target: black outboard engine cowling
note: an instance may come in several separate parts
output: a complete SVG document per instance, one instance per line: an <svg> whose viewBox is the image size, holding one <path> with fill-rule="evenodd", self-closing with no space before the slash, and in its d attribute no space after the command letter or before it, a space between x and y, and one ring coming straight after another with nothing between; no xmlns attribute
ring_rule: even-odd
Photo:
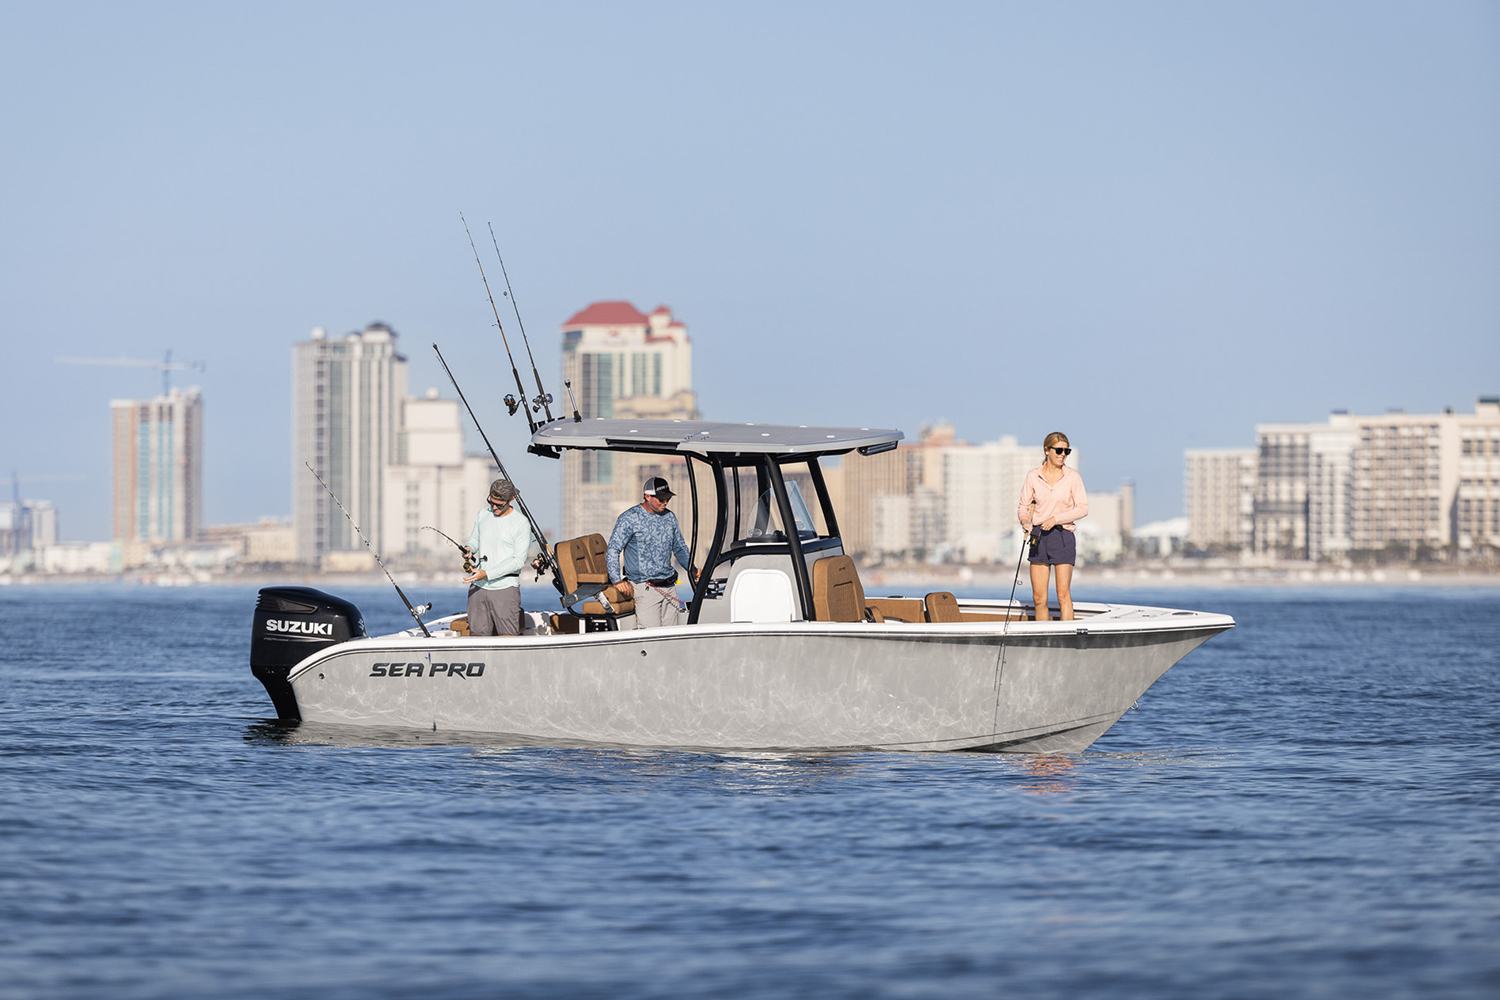
<svg viewBox="0 0 1500 1000"><path fill-rule="evenodd" d="M279 586L260 589L253 621L250 656L252 671L266 688L281 720L299 720L300 716L292 689L287 679L290 669L309 656L327 647L366 635L362 614L352 602L317 590L304 587Z"/></svg>

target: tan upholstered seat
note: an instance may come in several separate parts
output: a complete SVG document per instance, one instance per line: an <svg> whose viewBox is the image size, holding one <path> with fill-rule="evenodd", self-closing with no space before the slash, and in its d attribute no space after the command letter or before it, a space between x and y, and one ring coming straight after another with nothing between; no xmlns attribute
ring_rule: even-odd
<svg viewBox="0 0 1500 1000"><path fill-rule="evenodd" d="M585 584L607 582L606 541L600 533L594 533L557 542L554 551L565 592L572 593ZM612 585L603 592L614 612L607 610L602 602L595 600L583 602L575 610L584 617L599 616L613 618L634 613L634 599L623 597Z"/></svg>
<svg viewBox="0 0 1500 1000"><path fill-rule="evenodd" d="M924 601L926 612L926 620L931 623L948 622L958 622L962 620L962 616L955 595L950 592L935 592L925 595Z"/></svg>
<svg viewBox="0 0 1500 1000"><path fill-rule="evenodd" d="M824 557L813 562L812 582L815 620L841 622L884 621L879 611L868 606L853 560L846 555Z"/></svg>

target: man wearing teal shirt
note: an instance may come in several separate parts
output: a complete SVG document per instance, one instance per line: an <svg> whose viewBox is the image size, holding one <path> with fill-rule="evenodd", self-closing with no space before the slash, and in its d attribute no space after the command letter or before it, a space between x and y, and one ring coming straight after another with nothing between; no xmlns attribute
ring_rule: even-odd
<svg viewBox="0 0 1500 1000"><path fill-rule="evenodd" d="M508 636L521 634L520 574L525 566L530 543L529 526L525 518L517 514L513 506L517 491L507 479L496 479L490 488L486 510L479 511L467 545L476 569L463 580L471 586L468 592L468 618L470 634L474 636Z"/></svg>

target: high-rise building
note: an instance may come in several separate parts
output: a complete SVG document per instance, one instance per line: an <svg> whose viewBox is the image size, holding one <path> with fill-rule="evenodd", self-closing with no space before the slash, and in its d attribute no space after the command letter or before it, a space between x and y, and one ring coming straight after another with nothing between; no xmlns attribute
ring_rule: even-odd
<svg viewBox="0 0 1500 1000"><path fill-rule="evenodd" d="M1119 561L1126 552L1132 529L1133 507L1133 484L1127 483L1120 490L1112 492L1090 490L1088 494L1088 516L1076 526L1077 557L1080 563L1107 563ZM1019 551L1012 554L1019 559Z"/></svg>
<svg viewBox="0 0 1500 1000"><path fill-rule="evenodd" d="M1479 553L1492 560L1500 554L1500 397L1484 397L1479 400L1474 415L1462 415L1457 419L1459 446L1457 491L1454 504L1456 522L1454 528L1455 542L1461 554Z"/></svg>
<svg viewBox="0 0 1500 1000"><path fill-rule="evenodd" d="M113 537L121 546L127 566L139 562L152 544L195 540L202 521L202 464L203 400L198 388L174 390L149 400L115 400L111 402L113 429Z"/></svg>
<svg viewBox="0 0 1500 1000"><path fill-rule="evenodd" d="M1327 425L1314 428L1308 434L1307 513L1307 557L1313 560L1338 559L1349 551L1354 498L1351 493L1351 467L1356 443L1356 432L1353 420L1347 413L1339 411L1332 414Z"/></svg>
<svg viewBox="0 0 1500 1000"><path fill-rule="evenodd" d="M422 397L402 400L396 462L387 467L384 495L384 536L380 543L383 556L419 553L457 559L452 544L434 531L424 531L423 526L432 526L464 543L498 471L489 456L465 455L459 401L438 398L435 388Z"/></svg>
<svg viewBox="0 0 1500 1000"><path fill-rule="evenodd" d="M1037 447L1021 445L1012 435L975 446L957 439L952 425L941 423L923 428L917 441L874 456L847 455L827 476L839 499L839 520L846 552L858 556L975 562L1002 562L1014 555L1021 537L1015 507L1025 474L1041 462ZM1123 493L1119 531L1127 531L1133 495ZM1075 449L1073 463L1077 468L1079 455Z"/></svg>
<svg viewBox="0 0 1500 1000"><path fill-rule="evenodd" d="M1357 419L1350 486L1351 498L1350 549L1368 552L1417 546L1444 548L1450 539L1452 520L1447 504L1455 495L1458 484L1458 427L1450 416L1389 413Z"/></svg>
<svg viewBox="0 0 1500 1000"><path fill-rule="evenodd" d="M844 552L854 556L872 556L884 550L903 551L910 546L892 541L894 531L893 517L901 516L898 511L887 508L881 515L878 533L876 511L882 497L908 497L912 491L913 465L910 448L899 448L867 456L852 452L842 457L840 464L828 474L830 480L837 480L840 507L836 511Z"/></svg>
<svg viewBox="0 0 1500 1000"><path fill-rule="evenodd" d="M954 554L963 562L1004 562L1017 550L1020 530L1016 515L1017 503L1025 475L1040 464L1039 447L1022 445L1012 436L1007 435L995 441L972 446L952 446L944 450L944 495L946 499L948 540ZM1076 469L1080 467L1080 454L1075 448L1070 464Z"/></svg>
<svg viewBox="0 0 1500 1000"><path fill-rule="evenodd" d="M583 418L696 419L699 415L692 383L692 350L686 327L663 305L647 316L627 301L599 301L579 311L562 324L564 380L570 382ZM568 451L563 457L562 521L564 538L595 532L608 533L619 512L641 500L641 485L649 474L665 475L682 494L682 461L654 455ZM693 529L685 511L678 512L686 534Z"/></svg>
<svg viewBox="0 0 1500 1000"><path fill-rule="evenodd" d="M48 500L22 500L18 497L13 502L0 503L0 556L14 556L43 549L57 543L57 515L55 506Z"/></svg>
<svg viewBox="0 0 1500 1000"><path fill-rule="evenodd" d="M1256 451L1249 448L1227 448L1223 449L1189 449L1184 452L1184 500L1189 525L1187 542L1202 549L1243 549L1250 541L1256 478Z"/></svg>
<svg viewBox="0 0 1500 1000"><path fill-rule="evenodd" d="M1257 426L1258 444L1252 545L1258 555L1319 560L1384 553L1408 557L1439 552L1486 553L1493 544L1492 512L1500 505L1500 459L1493 462L1491 448L1500 449L1500 400L1480 398L1473 414L1408 414L1400 411L1366 417L1336 411L1326 424L1274 424Z"/></svg>
<svg viewBox="0 0 1500 1000"><path fill-rule="evenodd" d="M1254 552L1261 556L1301 559L1307 557L1307 506L1310 435L1323 426L1312 424L1266 424L1257 426L1257 480L1252 509L1252 544Z"/></svg>
<svg viewBox="0 0 1500 1000"><path fill-rule="evenodd" d="M293 348L293 520L298 560L316 563L329 553L364 549L345 516L305 467L306 463L318 471L374 545L383 537L387 467L397 458L400 401L406 396L406 359L396 352L396 333L383 323L373 323L362 331L331 339L321 327Z"/></svg>

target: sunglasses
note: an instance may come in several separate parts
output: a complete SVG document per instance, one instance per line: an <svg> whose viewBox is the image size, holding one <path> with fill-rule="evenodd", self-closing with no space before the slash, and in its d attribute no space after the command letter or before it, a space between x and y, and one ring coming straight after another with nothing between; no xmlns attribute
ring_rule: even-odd
<svg viewBox="0 0 1500 1000"><path fill-rule="evenodd" d="M1056 454L1066 456L1071 454L1071 448L1053 447L1051 450Z"/></svg>

